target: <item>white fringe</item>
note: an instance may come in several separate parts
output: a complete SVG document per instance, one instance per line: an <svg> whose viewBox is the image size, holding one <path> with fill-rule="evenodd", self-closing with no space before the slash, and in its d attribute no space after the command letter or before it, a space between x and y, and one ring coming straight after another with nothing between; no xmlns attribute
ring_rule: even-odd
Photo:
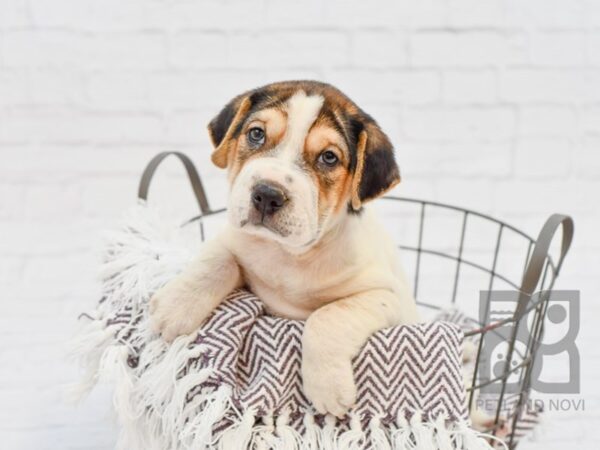
<svg viewBox="0 0 600 450"><path fill-rule="evenodd" d="M315 422L313 414L306 414L303 419L303 423L305 431L303 438L304 449L309 450L318 450L318 438L319 428Z"/></svg>
<svg viewBox="0 0 600 450"><path fill-rule="evenodd" d="M369 423L370 443L371 448L378 450L391 450L391 440L390 435L386 429L382 427L379 416L374 416Z"/></svg>
<svg viewBox="0 0 600 450"><path fill-rule="evenodd" d="M366 441L366 433L362 429L360 419L357 414L352 414L350 418L350 424L349 429L342 433L338 436L336 444L338 448L344 448L350 450L362 450Z"/></svg>
<svg viewBox="0 0 600 450"><path fill-rule="evenodd" d="M340 431L336 427L336 418L328 414L325 418L325 422L323 427L318 429L317 436L318 448L325 450L337 450L337 439Z"/></svg>
<svg viewBox="0 0 600 450"><path fill-rule="evenodd" d="M183 444L183 448L197 449L202 448L212 448L215 441L212 430L213 426L222 420L227 412L232 393L230 386L222 386L213 393L205 397L204 401L196 407L188 410L182 417L186 417L187 423L179 423L180 430L179 437L179 441Z"/></svg>
<svg viewBox="0 0 600 450"><path fill-rule="evenodd" d="M253 436L253 429L256 419L253 410L249 409L241 418L238 424L232 426L221 435L217 445L219 450L226 450L239 448L240 449L247 448Z"/></svg>
<svg viewBox="0 0 600 450"><path fill-rule="evenodd" d="M113 309L130 302L138 304L148 301L152 293L171 279L193 258L200 243L196 227L180 227L182 221L165 219L157 210L142 203L131 209L126 215L121 226L105 235L104 249L105 257L100 272L104 287L112 294L110 300Z"/></svg>
<svg viewBox="0 0 600 450"><path fill-rule="evenodd" d="M289 425L289 410L277 417L275 428L275 432L277 436L277 439L273 447L285 450L293 450L301 447L302 443L302 436L294 428Z"/></svg>
<svg viewBox="0 0 600 450"><path fill-rule="evenodd" d="M72 402L77 402L90 393L97 383L100 370L100 363L103 354L107 347L113 343L113 338L117 331L117 327L113 326L107 326L104 320L96 319L82 326L76 338L71 340L68 350L68 356L72 359L77 359L84 368L84 374L79 382L67 387L67 398Z"/></svg>
<svg viewBox="0 0 600 450"><path fill-rule="evenodd" d="M100 382L114 383L113 406L122 420L133 421L140 417L141 412L136 411L136 406L133 400L133 393L136 377L131 371L127 363L127 358L129 354L129 349L121 345L113 345L106 348L101 357L98 373ZM137 404L137 409L141 406Z"/></svg>

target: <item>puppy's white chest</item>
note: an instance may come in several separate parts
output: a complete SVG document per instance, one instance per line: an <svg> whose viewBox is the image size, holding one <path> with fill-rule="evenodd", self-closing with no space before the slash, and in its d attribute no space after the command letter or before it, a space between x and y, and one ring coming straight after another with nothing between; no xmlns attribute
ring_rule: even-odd
<svg viewBox="0 0 600 450"><path fill-rule="evenodd" d="M287 257L275 251L264 249L245 249L237 255L244 276L244 280L265 305L269 311L273 314L296 319L306 319L310 313L322 305L323 300L319 293L320 284L304 267L300 267Z"/></svg>
<svg viewBox="0 0 600 450"><path fill-rule="evenodd" d="M392 254L382 250L388 247L393 248L383 237L386 233L372 221L369 214L364 214L361 218L357 218L342 231L336 235L326 244L317 249L301 255L294 255L276 243L265 239L252 236L232 228L225 235L227 246L234 255L242 270L244 281L263 302L271 313L293 319L306 319L312 312L326 304L369 289L384 288L397 292L398 277L395 273Z"/></svg>

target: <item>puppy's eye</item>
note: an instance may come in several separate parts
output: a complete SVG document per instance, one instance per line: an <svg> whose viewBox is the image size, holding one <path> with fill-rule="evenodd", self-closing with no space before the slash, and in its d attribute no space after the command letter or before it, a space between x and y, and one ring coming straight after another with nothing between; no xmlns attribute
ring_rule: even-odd
<svg viewBox="0 0 600 450"><path fill-rule="evenodd" d="M258 147L264 144L265 140L265 133L262 129L257 127L253 127L248 131L247 135L247 139L249 143L252 147Z"/></svg>
<svg viewBox="0 0 600 450"><path fill-rule="evenodd" d="M339 161L339 159L337 156L334 152L330 150L326 150L319 155L318 161L330 167L336 166Z"/></svg>

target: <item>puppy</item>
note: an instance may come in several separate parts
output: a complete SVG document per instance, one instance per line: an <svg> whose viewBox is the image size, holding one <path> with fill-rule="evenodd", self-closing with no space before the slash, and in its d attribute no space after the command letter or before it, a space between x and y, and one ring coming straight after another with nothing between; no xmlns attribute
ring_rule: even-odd
<svg viewBox="0 0 600 450"><path fill-rule="evenodd" d="M210 122L208 129L215 148L211 159L218 167L227 169L229 179L228 224L214 240L205 243L197 259L177 277L154 294L149 305L153 327L169 342L179 335L193 333L233 289L246 286L258 296L273 315L306 321L303 338L302 374L305 394L318 412L342 417L355 403L356 391L351 362L370 335L380 329L400 324L411 324L418 321L415 303L397 258L397 247L364 205L396 185L401 180L390 141L374 120L337 89L327 84L311 81L291 81L272 84L245 93L235 98Z"/></svg>

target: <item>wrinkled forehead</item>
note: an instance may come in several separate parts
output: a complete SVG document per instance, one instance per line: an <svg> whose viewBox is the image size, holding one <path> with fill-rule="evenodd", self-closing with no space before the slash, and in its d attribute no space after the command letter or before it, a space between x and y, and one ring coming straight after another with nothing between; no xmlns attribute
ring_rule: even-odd
<svg viewBox="0 0 600 450"><path fill-rule="evenodd" d="M307 95L304 91L300 90L295 93L278 107L263 109L250 116L248 120L252 121L256 118L271 125L276 127L278 134L282 137L281 144L297 149L301 147L309 132L318 119L323 108L324 100L323 96L317 94Z"/></svg>
<svg viewBox="0 0 600 450"><path fill-rule="evenodd" d="M243 123L238 131L246 124L253 120L267 121L271 119L283 125L286 131L286 138L299 138L306 135L313 127L321 126L337 133L347 146L352 143L354 137L349 118L358 111L354 104L337 91L330 92L326 89L316 89L304 86L291 88L285 84L270 86L263 90L255 92L250 97L252 105Z"/></svg>

